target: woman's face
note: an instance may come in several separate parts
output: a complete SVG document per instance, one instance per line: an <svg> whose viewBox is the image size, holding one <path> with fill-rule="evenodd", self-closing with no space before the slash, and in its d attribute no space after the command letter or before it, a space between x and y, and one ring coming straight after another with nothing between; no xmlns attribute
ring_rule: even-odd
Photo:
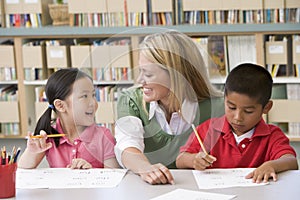
<svg viewBox="0 0 300 200"><path fill-rule="evenodd" d="M143 97L146 102L157 101L162 101L167 100L168 94L169 96L170 81L170 77L168 71L164 69L157 64L151 62L147 60L143 54L140 54L139 63L139 75L137 79L138 83L142 84L143 90Z"/></svg>

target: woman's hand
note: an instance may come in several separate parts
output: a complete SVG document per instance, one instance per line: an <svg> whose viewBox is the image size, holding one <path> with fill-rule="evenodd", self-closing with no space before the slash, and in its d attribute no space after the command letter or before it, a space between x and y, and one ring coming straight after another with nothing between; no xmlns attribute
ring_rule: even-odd
<svg viewBox="0 0 300 200"><path fill-rule="evenodd" d="M194 158L193 164L193 168L197 170L203 170L212 165L216 160L217 159L213 156L208 154L205 154L204 152L200 152L196 154Z"/></svg>
<svg viewBox="0 0 300 200"><path fill-rule="evenodd" d="M139 172L139 174L143 180L153 185L158 184L174 184L174 179L169 169L160 163L152 165L149 168Z"/></svg>
<svg viewBox="0 0 300 200"><path fill-rule="evenodd" d="M71 162L68 166L67 164L67 168L76 169L88 169L92 168L92 165L88 162L85 160L81 158L76 158L72 159L72 164Z"/></svg>
<svg viewBox="0 0 300 200"><path fill-rule="evenodd" d="M49 143L46 142L47 136L46 132L42 130L41 129L40 134L43 137L41 138L31 138L29 137L33 135L31 134L29 134L27 142L27 149L32 153L40 153L44 152L52 147L52 143L49 142Z"/></svg>

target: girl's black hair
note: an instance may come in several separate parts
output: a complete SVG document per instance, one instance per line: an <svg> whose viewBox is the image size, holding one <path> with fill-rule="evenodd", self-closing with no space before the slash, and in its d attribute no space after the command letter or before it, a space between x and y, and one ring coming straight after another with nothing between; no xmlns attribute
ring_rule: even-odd
<svg viewBox="0 0 300 200"><path fill-rule="evenodd" d="M36 126L34 131L34 135L39 135L41 130L43 130L48 134L58 134L58 131L51 126L51 119L52 109L55 113L56 111L54 104L54 100L58 99L63 100L65 100L72 92L72 87L75 81L84 77L89 77L92 81L92 78L85 73L76 68L64 68L66 69L61 69L53 73L49 78L46 84L45 89L46 96L49 104L49 106L39 119ZM59 144L59 138L54 138L56 146L60 145Z"/></svg>

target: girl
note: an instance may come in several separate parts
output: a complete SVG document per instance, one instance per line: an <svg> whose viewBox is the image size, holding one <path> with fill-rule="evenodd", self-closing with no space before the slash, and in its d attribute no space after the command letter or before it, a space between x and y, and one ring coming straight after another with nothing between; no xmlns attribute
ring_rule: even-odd
<svg viewBox="0 0 300 200"><path fill-rule="evenodd" d="M40 118L35 129L34 135L40 135L42 138L32 138L31 133L27 142L27 147L21 157L18 164L19 168L37 168L45 155L50 167L66 167L79 169L98 168L109 167L113 168L118 167L114 152L115 141L109 129L102 127L96 125L94 119L98 105L95 96L95 91L91 77L77 69L73 68L59 70L52 74L46 83L45 90L49 105L48 109L44 113ZM55 125L51 126L51 116L53 110L57 117ZM47 134L60 134L66 134L61 137L47 137Z"/></svg>

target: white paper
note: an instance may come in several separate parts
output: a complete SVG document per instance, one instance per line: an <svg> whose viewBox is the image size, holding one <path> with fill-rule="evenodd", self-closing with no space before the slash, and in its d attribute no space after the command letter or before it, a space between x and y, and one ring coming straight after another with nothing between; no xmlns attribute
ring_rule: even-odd
<svg viewBox="0 0 300 200"><path fill-rule="evenodd" d="M228 200L232 199L236 197L236 195L228 195L215 193L211 193L205 192L195 191L183 189L177 189L175 190L170 192L159 196L155 198L149 199L152 200L180 200L184 199L193 200Z"/></svg>
<svg viewBox="0 0 300 200"><path fill-rule="evenodd" d="M6 0L6 4L19 4L20 3L19 0Z"/></svg>
<svg viewBox="0 0 300 200"><path fill-rule="evenodd" d="M198 185L199 189L204 189L221 188L234 187L259 186L269 184L267 183L254 183L253 184L252 179L247 179L244 177L255 169L253 168L233 168L229 169L207 169L203 171L193 170L193 174L196 181Z"/></svg>
<svg viewBox="0 0 300 200"><path fill-rule="evenodd" d="M25 0L24 2L28 4L37 4L38 2L38 0Z"/></svg>
<svg viewBox="0 0 300 200"><path fill-rule="evenodd" d="M300 53L300 45L296 45L296 53Z"/></svg>
<svg viewBox="0 0 300 200"><path fill-rule="evenodd" d="M283 54L284 53L284 49L282 45L270 45L269 48L269 53L272 54Z"/></svg>
<svg viewBox="0 0 300 200"><path fill-rule="evenodd" d="M105 188L116 187L121 181L125 175L127 171L126 169L108 169L96 168L84 170L83 169L57 168L39 168L37 169L17 169L16 178L16 188L25 189L48 188Z"/></svg>
<svg viewBox="0 0 300 200"><path fill-rule="evenodd" d="M53 58L64 58L65 56L64 55L64 51L62 50L50 50L50 57Z"/></svg>

